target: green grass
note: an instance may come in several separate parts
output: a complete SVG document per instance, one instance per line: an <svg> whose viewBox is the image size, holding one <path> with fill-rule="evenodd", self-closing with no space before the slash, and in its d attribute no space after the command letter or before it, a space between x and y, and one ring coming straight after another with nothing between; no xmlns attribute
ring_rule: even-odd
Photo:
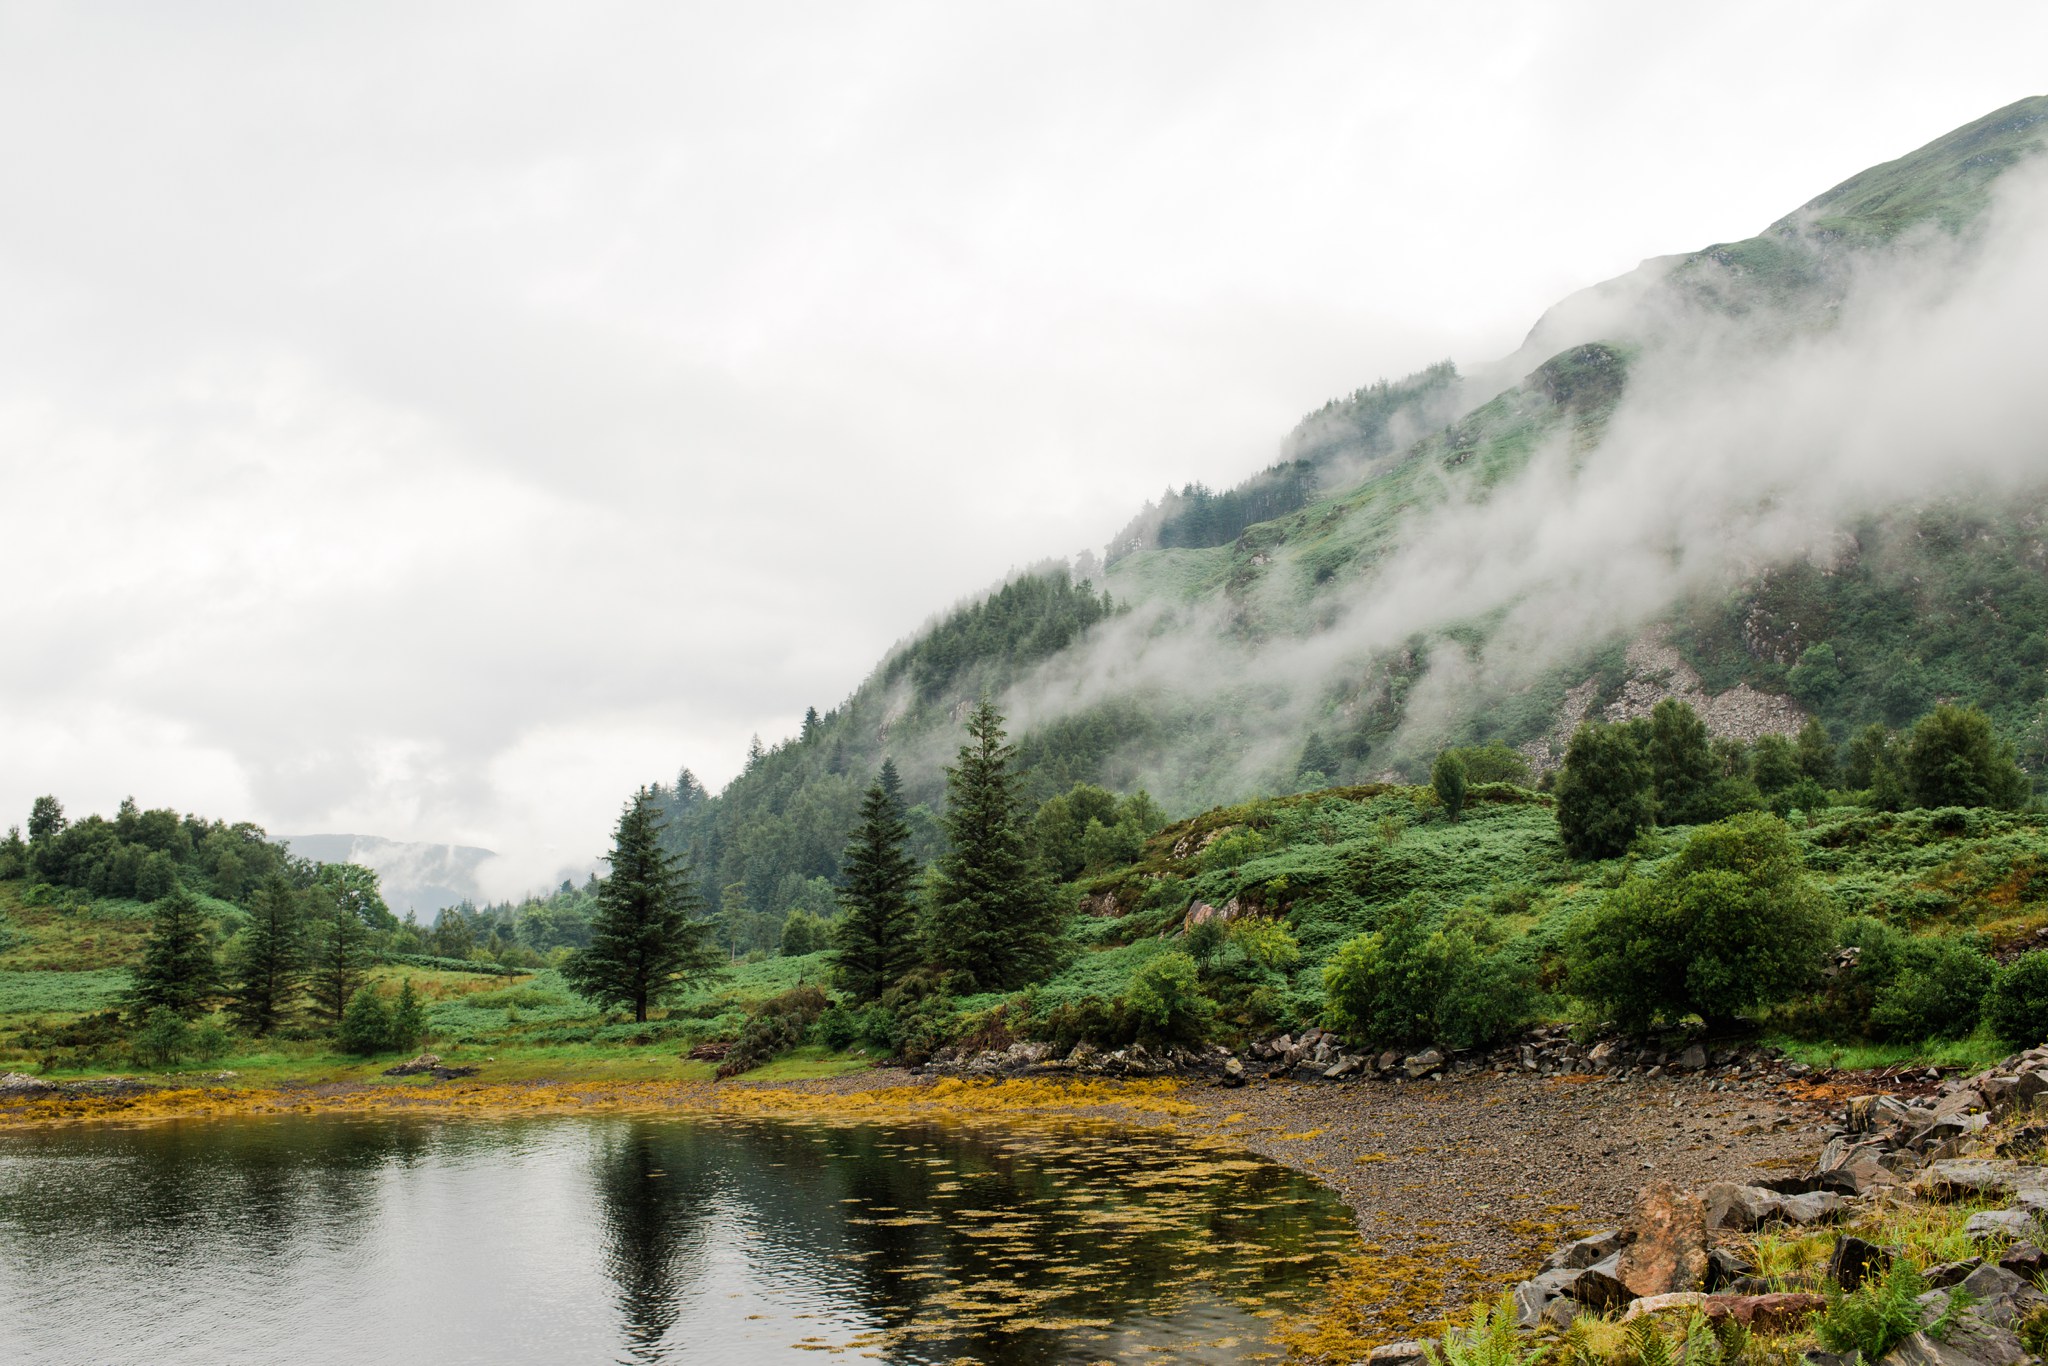
<svg viewBox="0 0 2048 1366"><path fill-rule="evenodd" d="M117 1003L130 986L131 974L125 969L114 968L85 971L34 971L0 970L0 1030L16 1024L20 1018L50 1015L74 1015L103 1010Z"/></svg>
<svg viewBox="0 0 2048 1366"><path fill-rule="evenodd" d="M1782 1035L1767 1036L1764 1043L1782 1051L1788 1059L1815 1067L1854 1070L1880 1069L1905 1064L1923 1064L1977 1071L1992 1065L2013 1053L2013 1047L1981 1030L1965 1039L1901 1044L1839 1043L1801 1040Z"/></svg>

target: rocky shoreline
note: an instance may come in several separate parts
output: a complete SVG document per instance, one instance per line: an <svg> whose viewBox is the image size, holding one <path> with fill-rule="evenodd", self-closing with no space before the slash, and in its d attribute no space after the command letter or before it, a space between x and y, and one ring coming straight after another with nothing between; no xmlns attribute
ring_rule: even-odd
<svg viewBox="0 0 2048 1366"><path fill-rule="evenodd" d="M1623 1222L1567 1242L1550 1253L1537 1273L1512 1287L1512 1312L1523 1330L1562 1329L1586 1312L1632 1318L1674 1310L1740 1323L1758 1333L1796 1333L1829 1304L1827 1294L1853 1291L1901 1257L1901 1249L1847 1232L1836 1235L1826 1264L1789 1285L1765 1279L1745 1254L1746 1236L1770 1229L1881 1221L1911 1206L1969 1201L1983 1206L1962 1225L1975 1254L1924 1268L1917 1325L1872 1366L2020 1366L2048 1340L2048 1296L2040 1289L2048 1257L2048 1165L2040 1160L2048 1125L2029 1122L2048 1091L2048 1045L1969 1078L1946 1081L1927 1097L1876 1092L1850 1097L1823 1130L1825 1142L1807 1169L1767 1179L1716 1181L1694 1190L1665 1179L1639 1189ZM1412 1339L1381 1345L1366 1358L1377 1366L1418 1366L1426 1360L1421 1343ZM1806 1366L1847 1366L1848 1359L1811 1349Z"/></svg>

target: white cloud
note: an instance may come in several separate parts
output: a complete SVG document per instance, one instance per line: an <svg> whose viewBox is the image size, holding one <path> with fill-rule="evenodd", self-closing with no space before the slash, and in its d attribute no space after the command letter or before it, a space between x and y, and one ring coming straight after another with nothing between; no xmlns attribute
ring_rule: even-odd
<svg viewBox="0 0 2048 1366"><path fill-rule="evenodd" d="M786 733L807 703L830 706L927 611L1040 556L1097 544L1162 484L1231 480L1266 462L1289 423L1333 393L1440 358L1501 354L1556 295L1657 253L1748 233L1835 180L2029 91L2048 16L2013 4L1941 28L1912 5L1724 8L1715 24L1618 5L1493 6L1409 14L1347 6L727 6L72 9L0 3L0 487L7 497L0 812L54 789L82 809L121 794L271 825L485 844L540 867L555 849L598 849L624 792L688 762L714 784L736 770L750 732Z"/></svg>

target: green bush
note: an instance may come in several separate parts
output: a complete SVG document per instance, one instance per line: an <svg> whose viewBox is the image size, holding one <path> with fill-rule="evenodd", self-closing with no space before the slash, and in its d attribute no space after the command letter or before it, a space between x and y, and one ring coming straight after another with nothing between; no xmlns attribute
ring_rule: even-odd
<svg viewBox="0 0 2048 1366"><path fill-rule="evenodd" d="M1808 881L1786 826L1774 817L1752 813L1699 829L1675 858L1653 878L1632 876L1567 931L1564 943L1568 988L1627 1028L1641 1033L1658 1019L1675 1020L1691 1013L1718 1024L1741 1010L1786 999L1812 982L1834 940L1833 914L1826 900Z"/></svg>
<svg viewBox="0 0 2048 1366"><path fill-rule="evenodd" d="M1150 959L1133 974L1121 1001L1135 1022L1141 1035L1161 1040L1198 1043L1206 1039L1215 1022L1216 1006L1202 990L1198 965L1190 954L1177 950Z"/></svg>
<svg viewBox="0 0 2048 1366"><path fill-rule="evenodd" d="M177 1062L189 1048L191 1040L191 1025L176 1011L164 1005L150 1008L132 1041L137 1061L146 1065L166 1066Z"/></svg>
<svg viewBox="0 0 2048 1366"><path fill-rule="evenodd" d="M1898 1042L1965 1037L1976 1028L1997 965L1973 943L1953 938L1905 939L1891 980L1876 990L1868 1018L1868 1034L1879 1039Z"/></svg>
<svg viewBox="0 0 2048 1366"><path fill-rule="evenodd" d="M1343 945L1323 968L1326 1024L1355 1042L1379 1045L1435 1042L1458 1048L1482 1046L1505 1036L1526 1018L1532 1001L1527 966L1485 949L1463 928L1431 928L1411 904L1398 909L1384 928L1355 937Z"/></svg>
<svg viewBox="0 0 2048 1366"><path fill-rule="evenodd" d="M1641 831L1652 825L1654 810L1653 777L1651 765L1626 727L1581 724L1573 735L1554 785L1558 831L1568 853L1575 859L1609 858L1623 853Z"/></svg>
<svg viewBox="0 0 2048 1366"><path fill-rule="evenodd" d="M2021 956L1997 971L1985 1004L1985 1017L1996 1035L2007 1043L2028 1047L2048 1040L2048 952L2032 952Z"/></svg>

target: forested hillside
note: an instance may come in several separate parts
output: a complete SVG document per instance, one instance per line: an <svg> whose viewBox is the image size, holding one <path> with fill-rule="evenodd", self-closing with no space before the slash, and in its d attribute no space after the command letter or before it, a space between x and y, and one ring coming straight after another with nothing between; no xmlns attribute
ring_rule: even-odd
<svg viewBox="0 0 2048 1366"><path fill-rule="evenodd" d="M1749 741L1817 719L1838 747L1871 723L1900 727L1945 700L1983 707L2036 783L2048 768L2048 589L2042 433L1972 410L1992 434L1973 455L1918 407L1879 416L1908 396L1934 415L1972 385L1997 385L2005 367L1959 359L2003 339L1981 315L2023 242L2039 239L2039 173L2048 99L2027 99L1843 183L1751 238L1662 259L1560 303L1505 361L1371 384L1308 415L1246 482L1222 492L1191 484L1143 511L1106 546L1105 568L1044 566L947 615L892 651L851 698L807 717L799 736L755 750L743 774L714 796L687 773L660 791L673 847L691 858L703 900L765 947L789 910L828 915L860 795L885 755L900 767L916 857L940 852L941 771L973 699L988 694L1012 720L1025 789L1035 803L1082 783L1150 795L1174 816L1323 781L1420 780L1442 748L1496 742L1523 752L1537 776L1554 767L1579 720L1640 717L1665 694L1694 701L1713 733ZM2017 393L2016 380L1971 392L1982 409Z"/></svg>

